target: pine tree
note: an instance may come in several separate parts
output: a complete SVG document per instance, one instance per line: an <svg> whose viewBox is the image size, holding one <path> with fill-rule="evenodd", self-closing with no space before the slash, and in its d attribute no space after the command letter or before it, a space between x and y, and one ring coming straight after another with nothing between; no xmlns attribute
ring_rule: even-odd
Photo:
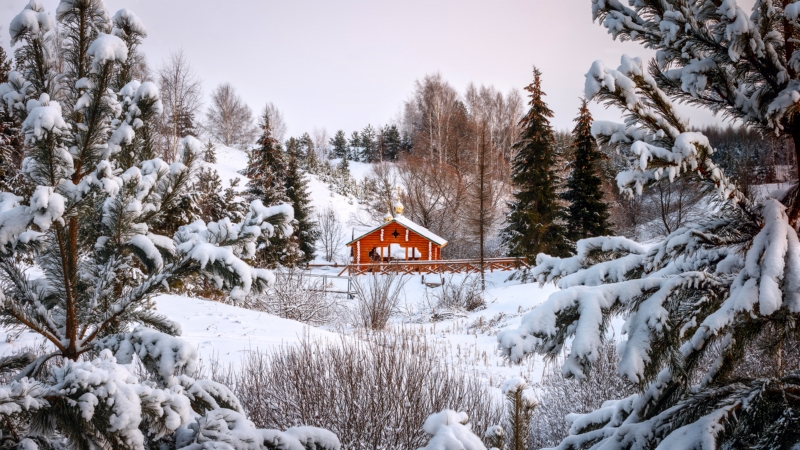
<svg viewBox="0 0 800 450"><path fill-rule="evenodd" d="M269 116L265 113L261 120L262 135L258 142L259 146L250 152L248 166L244 172L250 179L246 187L247 197L250 201L258 200L267 205L274 205L290 202L286 192L287 167L283 150L280 144L273 138ZM259 251L256 256L259 265L272 268L282 265L293 265L299 260L300 256L297 240L288 235L279 232L267 239L259 241ZM291 137L288 144L293 146L297 145L297 139Z"/></svg>
<svg viewBox="0 0 800 450"><path fill-rule="evenodd" d="M269 116L265 114L261 121L262 134L258 142L258 146L249 153L248 164L244 174L249 178L246 188L247 195L250 200L259 200L269 206L287 201L285 190L286 166L282 149L279 143L273 138Z"/></svg>
<svg viewBox="0 0 800 450"><path fill-rule="evenodd" d="M359 146L360 148L359 159L362 161L371 163L379 160L378 150L376 138L376 133L374 129L371 125L367 125L360 134L360 142Z"/></svg>
<svg viewBox="0 0 800 450"><path fill-rule="evenodd" d="M205 162L212 164L217 163L216 151L216 147L212 141L208 140L205 146L205 151L203 155Z"/></svg>
<svg viewBox="0 0 800 450"><path fill-rule="evenodd" d="M319 234L317 225L313 218L313 213L308 187L308 182L300 166L300 153L299 149L302 141L290 141L290 145L287 145L288 163L285 184L286 194L294 210L295 221L293 224L294 232L291 238L297 242L299 251L302 252L297 263L307 263L314 259L315 245Z"/></svg>
<svg viewBox="0 0 800 450"><path fill-rule="evenodd" d="M225 189L222 197L225 205L226 205L226 216L233 221L241 221L247 214L249 205L241 195L239 191L239 184L241 180L241 178L229 179L229 186Z"/></svg>
<svg viewBox="0 0 800 450"><path fill-rule="evenodd" d="M591 114L588 108L588 102L583 99L573 132L573 158L569 165L570 172L563 198L570 203L567 209L567 227L570 239L574 241L596 236L610 235L608 205L603 201L602 181L599 175L600 171L599 163L606 158L598 149L594 138L591 133L591 128L593 121Z"/></svg>
<svg viewBox="0 0 800 450"><path fill-rule="evenodd" d="M298 157L300 158L302 167L311 172L318 170L319 160L318 154L313 140L307 131L299 138L300 144Z"/></svg>
<svg viewBox="0 0 800 450"><path fill-rule="evenodd" d="M358 131L353 131L350 138L348 143L349 145L348 159L352 159L354 161L359 161L361 153L361 148L362 140Z"/></svg>
<svg viewBox="0 0 800 450"><path fill-rule="evenodd" d="M519 328L498 333L499 348L515 362L529 351L558 358L566 352L562 370L566 376L584 379L597 365L601 349L614 334L610 324L624 319L624 337L615 345L621 356L615 372L637 391L622 399L610 399L595 410L570 417L570 433L557 448L582 449L661 449L684 448L745 449L792 449L800 445L800 403L795 400L800 388L800 338L796 325L800 319L800 236L800 191L797 185L758 199L747 196L710 157L718 150L678 112L677 104L687 104L740 120L746 125L794 143L795 154L800 154L800 117L796 108L800 77L795 64L800 55L796 40L800 25L796 2L756 2L750 15L733 2L687 4L679 0L656 2L599 2L592 4L593 19L606 26L616 40L638 42L659 56L650 61L624 55L616 69L596 60L586 74L585 97L619 110L624 121L597 123L592 127L599 146L624 158L627 167L617 175L617 185L625 195L640 196L645 189L677 181L701 185L709 203L705 216L645 246L622 237L593 237L578 242L576 255L565 259L542 256L531 273L541 282L554 282L561 288L524 317ZM793 171L800 173L800 158L795 158Z"/></svg>
<svg viewBox="0 0 800 450"><path fill-rule="evenodd" d="M24 195L30 186L25 183L25 178L21 172L24 155L23 137L20 123L4 102L0 102L0 191L12 192L16 195ZM8 83L11 70L11 59L7 57L4 49L0 46L0 83Z"/></svg>
<svg viewBox="0 0 800 450"><path fill-rule="evenodd" d="M529 427L534 409L537 404L529 388L525 379L520 377L515 377L504 382L501 388L502 392L505 397L507 430L506 433L508 442L507 446L508 450L528 450L528 441Z"/></svg>
<svg viewBox="0 0 800 450"><path fill-rule="evenodd" d="M554 115L543 100L544 93L541 88L541 72L534 67L534 81L524 89L530 93L530 109L520 122L521 129L519 139L513 147L517 152L513 161L512 181L515 189L514 199L509 205L508 224L503 233L505 242L512 256L527 257L530 262L534 262L538 253L560 256L569 254L570 248L560 221L563 215L556 196L556 177L553 171L554 160L553 153L553 132L548 119Z"/></svg>
<svg viewBox="0 0 800 450"><path fill-rule="evenodd" d="M334 136L334 137L330 139L330 143L332 151L331 155L335 158L347 159L348 155L348 143L347 139L343 130L338 130Z"/></svg>
<svg viewBox="0 0 800 450"><path fill-rule="evenodd" d="M191 190L198 193L199 197L197 204L199 219L208 222L217 221L224 218L234 218L228 211L228 206L225 201L222 181L217 171L212 168L201 167L197 173L195 181ZM205 155L209 152L206 150Z"/></svg>
<svg viewBox="0 0 800 450"><path fill-rule="evenodd" d="M393 161L397 159L402 149L403 143L398 129L396 125L386 125L382 131L382 135L383 159L390 161Z"/></svg>
<svg viewBox="0 0 800 450"><path fill-rule="evenodd" d="M293 210L288 204L269 208L253 201L244 221L196 222L169 236L157 234L156 225L191 186L191 176L204 149L200 142L189 136L182 141L179 163L170 165L159 159L142 159L149 150L135 136L146 124L135 112L137 102L157 101L160 93L144 83L126 84L135 95L111 89L131 50L117 31L121 16L145 35L138 19L126 9L111 18L100 0L64 0L59 4L56 24L37 1L32 1L13 21L10 30L21 72L10 74L11 82L0 84L0 90L10 99L14 118L22 123L28 155L24 175L34 187L30 195L19 196L0 191L0 322L4 328L38 333L49 346L37 355L22 353L0 358L3 398L0 418L3 446L10 448L112 448L138 450L158 448L198 448L223 443L230 448L320 447L332 450L340 447L335 436L320 430L309 430L303 435L258 429L245 417L242 405L230 389L214 381L193 379L197 364L197 349L178 338L180 326L151 309L152 297L165 292L168 284L193 276L206 278L237 301L268 286L273 275L246 265L260 236L268 237L273 229L287 229ZM117 156L123 142L135 163L126 167ZM38 269L35 279L28 275L33 264ZM146 375L140 376L131 369L136 364ZM53 36L61 39L56 47Z"/></svg>

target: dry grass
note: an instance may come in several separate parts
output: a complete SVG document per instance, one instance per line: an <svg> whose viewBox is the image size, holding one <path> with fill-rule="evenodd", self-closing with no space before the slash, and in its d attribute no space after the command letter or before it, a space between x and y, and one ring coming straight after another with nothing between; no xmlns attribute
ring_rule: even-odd
<svg viewBox="0 0 800 450"><path fill-rule="evenodd" d="M288 346L270 354L251 352L237 372L217 370L212 376L230 386L235 386L235 391L245 407L249 418L259 427L283 429L301 424L326 428L338 435L345 449L415 449L425 444L426 437L421 427L428 415L446 408L467 412L477 433L481 435L490 426L498 423L502 415L502 404L495 399L487 386L463 368L448 365L441 356L441 350L429 344L422 336L388 333L368 333L359 337L342 337L340 342L324 342L307 340L295 346Z"/></svg>

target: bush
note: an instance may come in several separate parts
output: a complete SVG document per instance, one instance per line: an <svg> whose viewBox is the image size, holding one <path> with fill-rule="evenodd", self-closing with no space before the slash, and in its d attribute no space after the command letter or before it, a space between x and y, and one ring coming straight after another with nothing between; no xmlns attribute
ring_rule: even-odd
<svg viewBox="0 0 800 450"><path fill-rule="evenodd" d="M319 279L315 279L307 275L302 269L289 268L276 272L276 280L273 286L267 289L265 293L248 297L243 306L249 308L267 312L277 316L310 324L315 326L327 323L336 315L339 305L335 297L331 296Z"/></svg>
<svg viewBox="0 0 800 450"><path fill-rule="evenodd" d="M468 275L457 281L455 276L451 275L449 278L445 279L441 287L434 292L433 296L435 300L436 309L435 314L438 316L451 314L458 311L465 311L470 312L482 308L486 305L481 288L480 277L473 275Z"/></svg>
<svg viewBox="0 0 800 450"><path fill-rule="evenodd" d="M401 449L415 449L425 445L426 435L422 427L430 412L451 409L468 412L474 430L483 430L499 421L502 415L502 404L496 401L487 386L462 368L451 366L444 362L440 351L421 337L394 333L370 333L360 339L345 337L339 343L306 340L296 346L288 346L272 353L250 353L239 370L215 377L236 386L235 390L249 416L259 427L272 426L290 427L298 423L325 427L342 438L342 448Z"/></svg>
<svg viewBox="0 0 800 450"><path fill-rule="evenodd" d="M391 315L396 311L400 301L400 297L407 279L403 276L395 273L385 274L372 273L372 274L353 278L353 285L357 301L354 309L351 314L351 321L354 326L375 330L380 330L385 328Z"/></svg>
<svg viewBox="0 0 800 450"><path fill-rule="evenodd" d="M623 381L617 374L619 359L612 342L600 347L599 357L585 380L566 379L561 370L561 364L555 364L552 370L535 388L538 393L538 404L531 414L529 448L555 447L568 435L569 427L566 416L573 413L587 413L599 408L605 401L625 398L635 393L635 387Z"/></svg>

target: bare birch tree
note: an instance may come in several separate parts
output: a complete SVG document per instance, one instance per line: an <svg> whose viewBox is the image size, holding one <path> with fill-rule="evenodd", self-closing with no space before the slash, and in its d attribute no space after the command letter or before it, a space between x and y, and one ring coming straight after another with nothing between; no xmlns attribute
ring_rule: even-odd
<svg viewBox="0 0 800 450"><path fill-rule="evenodd" d="M254 123L253 114L250 108L235 91L231 83L223 83L213 91L210 106L206 113L206 130L214 139L227 146L245 148L256 141L258 130Z"/></svg>
<svg viewBox="0 0 800 450"><path fill-rule="evenodd" d="M268 102L262 112L261 117L268 114L273 137L279 142L283 142L286 137L288 129L286 122L282 113L272 102Z"/></svg>
<svg viewBox="0 0 800 450"><path fill-rule="evenodd" d="M324 209L317 212L317 221L320 231L319 242L321 245L325 256L325 260L333 262L336 255L343 246L346 241L346 237L342 223L339 219L337 213L332 206L328 206Z"/></svg>
<svg viewBox="0 0 800 450"><path fill-rule="evenodd" d="M191 66L183 50L179 50L170 53L169 59L163 61L157 72L157 76L161 94L163 109L159 126L159 147L163 159L170 162L175 160L180 141L186 133L194 128L194 121L202 106L202 83Z"/></svg>
<svg viewBox="0 0 800 450"><path fill-rule="evenodd" d="M318 152L317 157L321 160L328 159L330 144L329 145L330 136L325 128L321 128L315 127L312 133L313 140L315 149Z"/></svg>

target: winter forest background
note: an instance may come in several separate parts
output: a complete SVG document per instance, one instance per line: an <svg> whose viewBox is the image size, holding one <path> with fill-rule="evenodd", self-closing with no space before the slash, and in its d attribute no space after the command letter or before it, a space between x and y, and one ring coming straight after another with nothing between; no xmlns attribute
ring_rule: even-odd
<svg viewBox="0 0 800 450"><path fill-rule="evenodd" d="M227 81L207 83L192 52L170 44L131 9L111 8L102 0L16 2L2 28L10 43L0 53L0 447L20 449L93 448L378 449L790 449L800 445L800 358L796 320L800 305L800 197L798 193L800 134L800 3L764 1L739 6L733 1L583 1L574 22L607 33L614 57L598 53L581 71L575 95L564 100L561 79L545 70L557 56L529 61L522 51L512 57L526 67L522 89L495 87L491 78L461 83L472 75L427 69L407 79L404 99L384 108L391 113L349 128L293 125L295 105L262 99L277 87L259 84L259 99L248 98L254 87ZM524 258L530 265L508 273L483 270L477 274L336 276L352 261L346 244L356 233L400 214L448 240L443 259ZM230 52L244 55L242 64L259 58L257 44L242 38ZM343 102L332 122L354 109ZM188 14L171 20L194 29ZM150 58L151 39L164 59Z"/></svg>

